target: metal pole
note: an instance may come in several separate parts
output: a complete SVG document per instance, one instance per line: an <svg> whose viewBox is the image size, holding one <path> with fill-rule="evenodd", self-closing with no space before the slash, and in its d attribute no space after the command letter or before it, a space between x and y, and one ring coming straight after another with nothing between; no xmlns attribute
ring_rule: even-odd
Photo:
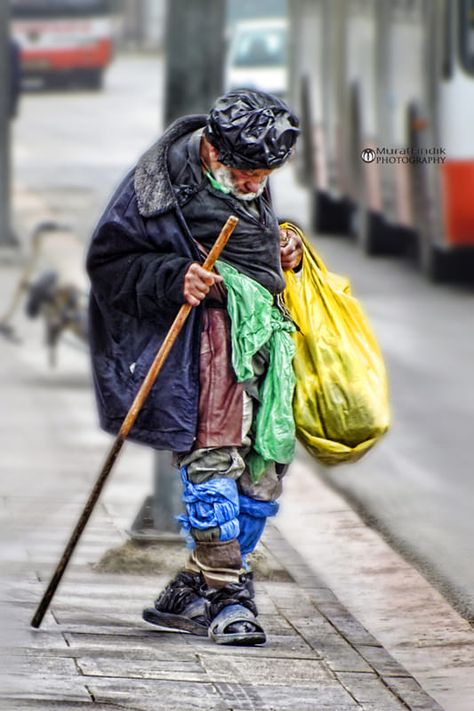
<svg viewBox="0 0 474 711"><path fill-rule="evenodd" d="M207 113L213 102L223 92L224 40L224 30L226 3L221 0L168 0L166 8L166 23L165 46L166 56L164 117L165 125L186 114ZM182 488L180 476L172 461L170 452L156 452L154 459L154 494L146 498L130 529L131 538L136 541L149 542L179 539L176 517L182 512L181 494Z"/></svg>
<svg viewBox="0 0 474 711"><path fill-rule="evenodd" d="M166 69L164 118L166 126L175 119L186 114L207 113L214 100L222 93L223 85L224 47L224 28L226 9L226 3L221 0L168 0L166 24Z"/></svg>
<svg viewBox="0 0 474 711"><path fill-rule="evenodd" d="M178 525L176 521L176 516L183 511L183 505L181 499L181 489L182 489L180 476L175 466L172 461L172 453L164 451L159 451L155 453L154 462L154 494L152 504L152 511L153 525L156 530L165 533L174 534L178 534Z"/></svg>
<svg viewBox="0 0 474 711"><path fill-rule="evenodd" d="M11 73L10 56L11 52L10 43L10 13L9 2L0 2L0 9L0 247L7 246L14 246L16 243L12 236L10 216L10 122L11 100Z"/></svg>
<svg viewBox="0 0 474 711"><path fill-rule="evenodd" d="M167 5L165 45L166 59L164 120L166 125L182 115L197 113L208 113L210 107L223 90L224 34L226 3L221 0L168 0ZM181 496L182 488L179 474L173 465L170 452L156 452L154 467L154 493L152 507L153 529L165 533L177 534L178 528L175 518L182 510Z"/></svg>

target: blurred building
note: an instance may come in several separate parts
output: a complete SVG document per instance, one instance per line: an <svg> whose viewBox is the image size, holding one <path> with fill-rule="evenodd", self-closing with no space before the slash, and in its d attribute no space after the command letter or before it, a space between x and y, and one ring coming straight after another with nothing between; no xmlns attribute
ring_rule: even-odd
<svg viewBox="0 0 474 711"><path fill-rule="evenodd" d="M166 7L171 0L115 0L115 5L121 16L117 40L119 49L130 50L160 51L164 48ZM254 0L225 0L227 18L228 36L232 33L236 23L245 20L251 20L257 18L272 18L285 17L287 13L288 0L259 0L257 4ZM194 6L198 4L200 0L192 0Z"/></svg>
<svg viewBox="0 0 474 711"><path fill-rule="evenodd" d="M121 15L121 20L119 24L117 40L118 49L150 51L162 51L164 44L165 26L166 0L120 0L118 4Z"/></svg>
<svg viewBox="0 0 474 711"><path fill-rule="evenodd" d="M236 22L263 18L277 18L286 17L288 9L288 0L258 0L258 3L253 0L227 0L227 24L231 30Z"/></svg>

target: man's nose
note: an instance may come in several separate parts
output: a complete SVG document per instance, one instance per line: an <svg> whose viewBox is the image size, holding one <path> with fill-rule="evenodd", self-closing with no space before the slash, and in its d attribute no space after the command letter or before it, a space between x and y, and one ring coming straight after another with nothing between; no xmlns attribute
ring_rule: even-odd
<svg viewBox="0 0 474 711"><path fill-rule="evenodd" d="M250 177L246 179L244 184L244 188L246 192L257 192L261 186L263 178L259 177Z"/></svg>

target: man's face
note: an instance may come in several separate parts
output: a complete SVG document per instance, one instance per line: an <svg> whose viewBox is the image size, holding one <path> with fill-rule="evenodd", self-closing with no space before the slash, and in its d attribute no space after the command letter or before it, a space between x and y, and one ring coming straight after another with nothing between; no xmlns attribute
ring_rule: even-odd
<svg viewBox="0 0 474 711"><path fill-rule="evenodd" d="M244 170L225 165L219 161L217 149L211 143L206 142L208 149L208 159L211 170L214 176L224 187L228 188L232 195L240 200L251 201L260 196L264 190L269 176L273 171L269 169Z"/></svg>
<svg viewBox="0 0 474 711"><path fill-rule="evenodd" d="M240 200L249 201L253 200L261 195L265 188L269 176L272 171L264 169L250 170L243 170L223 165L220 163L214 167L214 175L219 182L231 191L232 195Z"/></svg>

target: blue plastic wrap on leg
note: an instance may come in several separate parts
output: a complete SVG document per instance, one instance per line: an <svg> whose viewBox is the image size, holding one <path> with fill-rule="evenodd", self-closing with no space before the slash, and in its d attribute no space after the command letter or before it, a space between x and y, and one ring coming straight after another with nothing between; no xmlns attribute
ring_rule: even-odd
<svg viewBox="0 0 474 711"><path fill-rule="evenodd" d="M186 506L187 515L182 515L177 518L184 530L188 531L192 528L203 530L220 527L220 541L234 540L239 534L239 497L235 480L227 478L212 479L201 484L194 484L187 479L186 467L181 467L181 475L184 489L183 500Z"/></svg>
<svg viewBox="0 0 474 711"><path fill-rule="evenodd" d="M263 532L267 517L276 515L280 505L275 501L260 501L240 494L239 499L240 511L238 519L239 520L240 532L238 539L242 555L246 555L254 550Z"/></svg>

